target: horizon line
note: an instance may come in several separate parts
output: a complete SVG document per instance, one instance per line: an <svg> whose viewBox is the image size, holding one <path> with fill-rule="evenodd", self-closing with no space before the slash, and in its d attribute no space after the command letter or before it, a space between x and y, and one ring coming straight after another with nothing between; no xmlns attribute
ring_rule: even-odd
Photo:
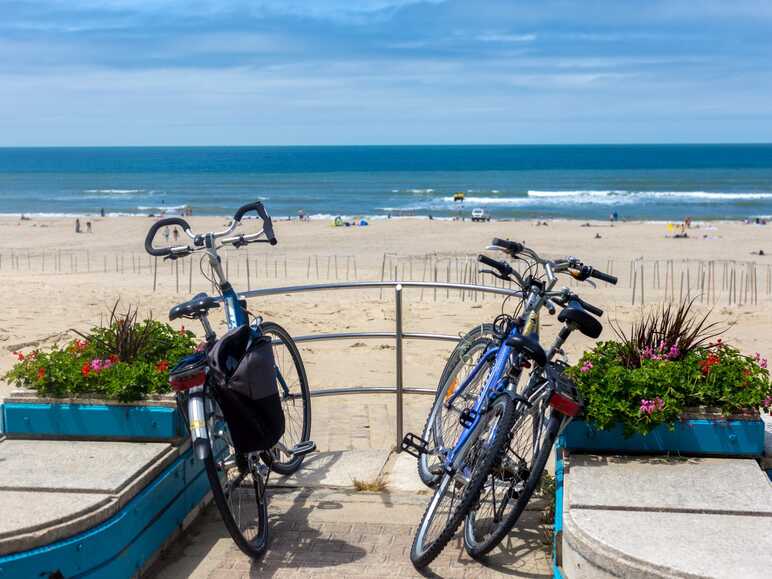
<svg viewBox="0 0 772 579"><path fill-rule="evenodd" d="M363 144L283 144L215 145L211 144L189 145L165 144L141 145L136 144L122 145L0 145L0 150L19 149L109 149L170 148L185 149L208 148L338 148L369 147L395 148L400 147L516 147L566 147L581 146L588 147L663 146L747 146L772 145L772 141L748 141L744 142L732 141L685 141L683 142L624 142L590 143L573 142L569 143L452 143L386 144L371 143Z"/></svg>

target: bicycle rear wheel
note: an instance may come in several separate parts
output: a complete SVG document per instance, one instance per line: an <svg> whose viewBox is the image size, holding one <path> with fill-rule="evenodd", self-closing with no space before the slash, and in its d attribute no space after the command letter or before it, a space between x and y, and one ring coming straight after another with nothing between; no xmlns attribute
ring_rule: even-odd
<svg viewBox="0 0 772 579"><path fill-rule="evenodd" d="M516 421L512 431L512 436L500 468L490 472L476 508L468 513L464 522L464 547L473 558L482 558L500 543L517 523L541 480L544 469L562 421L562 417L556 413L546 416L546 408L542 407L532 412L522 414Z"/></svg>
<svg viewBox="0 0 772 579"><path fill-rule="evenodd" d="M268 536L268 521L264 474L261 470L267 475L268 469L260 464L257 453L238 453L232 443L226 422L216 401L211 399L212 411L207 422L209 430L209 450L204 461L205 469L212 491L214 502L220 512L224 525L240 550L253 559L259 557L266 551Z"/></svg>
<svg viewBox="0 0 772 579"><path fill-rule="evenodd" d="M427 448L431 451L438 449L449 449L454 446L463 429L459 421L460 413L474 404L484 383L488 373L485 367L481 369L473 380L458 397L451 408L446 408L446 402L455 391L468 377L494 338L494 329L492 324L482 324L474 328L463 337L451 354L442 373L435 399L422 433L422 439L428 442ZM442 475L443 455L422 453L417 462L418 474L424 484L430 487L436 486Z"/></svg>
<svg viewBox="0 0 772 579"><path fill-rule="evenodd" d="M458 472L453 475L445 474L442 479L421 521L411 549L411 560L417 569L421 569L431 563L441 552L452 538L468 511L474 506L488 472L500 461L508 441L508 435L514 419L514 403L508 394L502 394L492 402L485 416L478 426L479 435L468 451L463 463Z"/></svg>
<svg viewBox="0 0 772 579"><path fill-rule="evenodd" d="M261 326L262 333L271 338L282 406L285 416L285 431L280 440L285 449L290 449L298 443L309 440L311 428L311 410L310 393L306 374L300 353L294 341L286 330L274 322L264 322ZM300 469L304 456L289 456L280 447L270 450L272 460L269 468L280 474L289 475Z"/></svg>

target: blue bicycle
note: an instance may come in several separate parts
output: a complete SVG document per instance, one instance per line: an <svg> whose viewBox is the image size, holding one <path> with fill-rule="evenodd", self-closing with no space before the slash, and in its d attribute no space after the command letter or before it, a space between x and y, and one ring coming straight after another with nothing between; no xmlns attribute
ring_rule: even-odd
<svg viewBox="0 0 772 579"><path fill-rule="evenodd" d="M252 243L277 244L271 220L260 201L239 207L225 231L194 234L186 220L178 217L161 219L152 225L145 239L145 249L151 255L173 260L202 251L201 270L222 295L218 298L201 293L169 310L169 320L183 318L200 320L205 332L205 341L199 351L183 359L170 373L170 384L175 391L178 405L187 422L196 458L203 460L215 503L229 533L239 548L250 557L259 557L268 544L267 483L271 471L287 475L299 469L305 455L316 448L309 439L311 424L310 392L304 366L296 345L288 333L279 325L256 317L250 322L245 300L241 300L226 277L217 251L224 246L239 248ZM170 247L154 247L153 242L159 230L168 227L180 227L193 243ZM229 332L218 339L208 319L209 310L219 308L222 303ZM251 234L233 234L249 211L255 211L262 221L262 230ZM261 392L251 397L240 393L244 390ZM209 276L204 271L205 259L209 266Z"/></svg>
<svg viewBox="0 0 772 579"><path fill-rule="evenodd" d="M551 448L561 428L582 409L575 386L562 374L566 364L552 360L573 331L577 330L594 339L600 335L602 326L595 316L602 316L603 310L584 301L568 288L553 290L559 273L568 273L581 282L593 278L614 284L616 278L584 264L575 257L552 261L542 259L532 250L517 242L495 238L487 249L500 251L529 264L524 278L507 263L480 254L479 261L492 269L482 271L520 285L518 314L498 316L491 332L483 328L472 344L459 346L468 354L458 360L474 364L459 383L459 373L452 370L444 375L423 436L407 435L401 447L428 465L421 478L437 487L418 528L411 551L411 560L417 569L425 567L443 550L464 520L464 546L473 557L482 557L497 545L516 523L537 486ZM557 319L564 324L551 347L546 352L539 343L539 315L544 307L553 315L557 306L563 308ZM518 388L525 369L532 369L524 389Z"/></svg>

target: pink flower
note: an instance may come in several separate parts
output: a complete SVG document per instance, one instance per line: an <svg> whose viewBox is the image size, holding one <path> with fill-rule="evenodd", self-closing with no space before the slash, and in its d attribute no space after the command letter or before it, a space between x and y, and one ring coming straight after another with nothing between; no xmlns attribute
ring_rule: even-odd
<svg viewBox="0 0 772 579"><path fill-rule="evenodd" d="M640 412L644 414L651 415L655 410L655 402L651 400L641 399L640 408Z"/></svg>
<svg viewBox="0 0 772 579"><path fill-rule="evenodd" d="M662 410L663 409L665 405L664 400L663 400L658 396L657 396L654 401L655 406L658 411Z"/></svg>
<svg viewBox="0 0 772 579"><path fill-rule="evenodd" d="M590 371L593 367L593 364L589 361L588 361L584 363L580 369L581 373L586 373Z"/></svg>
<svg viewBox="0 0 772 579"><path fill-rule="evenodd" d="M772 396L768 396L763 400L762 404L764 408L769 408L771 405L772 407Z"/></svg>
<svg viewBox="0 0 772 579"><path fill-rule="evenodd" d="M670 348L668 352L667 357L672 360L677 359L680 355L680 351L678 347L674 343Z"/></svg>
<svg viewBox="0 0 772 579"><path fill-rule="evenodd" d="M766 369L768 365L768 361L766 358L762 358L759 362L759 365L762 369Z"/></svg>
<svg viewBox="0 0 772 579"><path fill-rule="evenodd" d="M99 372L103 369L103 365L102 360L96 358L91 361L90 366L91 370L95 372Z"/></svg>

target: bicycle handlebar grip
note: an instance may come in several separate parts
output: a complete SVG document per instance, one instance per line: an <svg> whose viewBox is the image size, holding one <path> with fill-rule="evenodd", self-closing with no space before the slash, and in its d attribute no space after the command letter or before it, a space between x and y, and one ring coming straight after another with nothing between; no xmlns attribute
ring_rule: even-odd
<svg viewBox="0 0 772 579"><path fill-rule="evenodd" d="M575 296L576 297L572 298L579 302L582 307L589 312L599 317L603 315L604 311L600 308L589 303Z"/></svg>
<svg viewBox="0 0 772 579"><path fill-rule="evenodd" d="M276 245L277 241L273 229L271 217L267 213L261 201L258 201L249 203L239 208L234 215L234 220L239 222L247 212L255 210L263 222L263 229L267 239L271 245Z"/></svg>
<svg viewBox="0 0 772 579"><path fill-rule="evenodd" d="M494 238L490 244L502 248L514 255L515 255L523 251L524 247L521 243L516 242L509 240L503 240L499 238Z"/></svg>
<svg viewBox="0 0 772 579"><path fill-rule="evenodd" d="M510 267L507 263L496 260L484 255L480 254L478 257L478 261L484 264L497 270L500 274L504 275L508 275L511 271Z"/></svg>
<svg viewBox="0 0 772 579"><path fill-rule="evenodd" d="M613 285L616 285L618 281L617 277L603 272L595 269L592 269L590 276Z"/></svg>
<svg viewBox="0 0 772 579"><path fill-rule="evenodd" d="M147 234L145 241L145 248L146 252L153 256L160 257L166 256L172 254L171 248L154 248L152 245L153 240L159 229L166 226L175 225L182 227L185 230L190 231L190 225L183 219L179 217L170 217L159 220L153 224Z"/></svg>

